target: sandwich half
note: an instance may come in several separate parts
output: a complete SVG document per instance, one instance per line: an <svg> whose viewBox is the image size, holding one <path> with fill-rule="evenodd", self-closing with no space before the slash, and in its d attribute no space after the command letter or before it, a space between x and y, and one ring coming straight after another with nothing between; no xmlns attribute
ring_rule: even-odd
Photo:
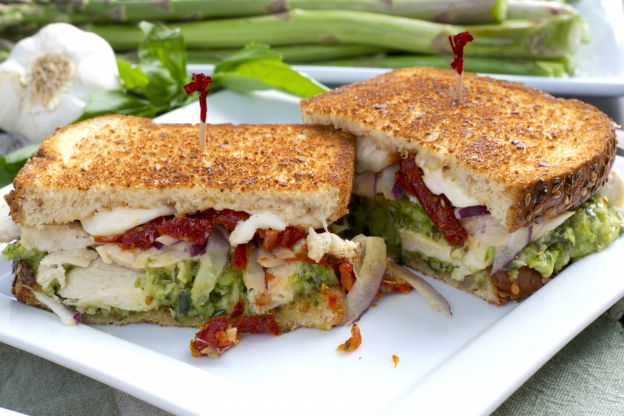
<svg viewBox="0 0 624 416"><path fill-rule="evenodd" d="M519 84L468 74L463 77L464 101L458 104L454 99L455 75L452 71L428 68L405 68L337 89L301 102L304 123L331 126L357 135L357 159L355 184L349 224L353 232L365 231L385 238L390 253L415 269L475 294L492 303L501 304L528 296L576 259L603 249L622 233L624 220L617 208L623 205L622 179L611 170L616 154L615 123L594 107L576 100L559 99Z"/></svg>
<svg viewBox="0 0 624 416"><path fill-rule="evenodd" d="M328 127L297 125L208 125L206 151L199 151L197 125L155 124L151 120L126 116L106 116L62 128L44 142L39 151L16 176L13 191L6 197L14 227L4 219L3 230L13 230L15 241L4 250L4 256L14 261L15 278L13 292L19 301L67 315L68 308L84 322L98 324L150 323L198 327L208 321L192 345L193 354L216 356L237 342L241 332L279 333L301 327L328 329L358 317L368 305L359 298L374 286L374 297L385 270L386 253L383 239L358 237L350 242L326 230L328 225L346 214L354 170L355 147L352 135Z"/></svg>

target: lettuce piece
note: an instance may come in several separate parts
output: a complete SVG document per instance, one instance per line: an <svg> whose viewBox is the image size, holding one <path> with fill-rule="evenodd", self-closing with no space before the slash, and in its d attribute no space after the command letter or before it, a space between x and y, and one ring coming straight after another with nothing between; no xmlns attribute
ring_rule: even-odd
<svg viewBox="0 0 624 416"><path fill-rule="evenodd" d="M19 240L7 245L3 251L3 256L6 260L15 261L22 260L32 269L35 275L41 260L49 253L32 248L33 249L26 248Z"/></svg>

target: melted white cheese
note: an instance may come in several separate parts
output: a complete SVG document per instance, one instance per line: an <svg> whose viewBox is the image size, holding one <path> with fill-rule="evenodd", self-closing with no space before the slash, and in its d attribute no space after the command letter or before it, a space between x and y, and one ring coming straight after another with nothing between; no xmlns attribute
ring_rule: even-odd
<svg viewBox="0 0 624 416"><path fill-rule="evenodd" d="M377 179L376 194L383 194L386 199L394 199L394 196L392 192L396 181L396 174L399 169L399 164L394 164L384 169L381 173Z"/></svg>
<svg viewBox="0 0 624 416"><path fill-rule="evenodd" d="M78 222L69 224L53 225L46 225L40 228L26 226L22 227L21 243L26 247L48 252L53 252L61 250L77 250L84 249L95 244L94 238L85 232Z"/></svg>
<svg viewBox="0 0 624 416"><path fill-rule="evenodd" d="M379 172L388 166L392 165L397 160L396 151L393 149L383 147L369 138L365 137L358 137L356 144L356 162L356 172L360 173L369 171L372 172Z"/></svg>
<svg viewBox="0 0 624 416"><path fill-rule="evenodd" d="M174 207L164 206L145 209L117 207L109 210L105 210L97 212L91 216L80 220L85 231L94 236L108 236L121 234L130 229L137 226L159 217L174 214L175 212Z"/></svg>
<svg viewBox="0 0 624 416"><path fill-rule="evenodd" d="M476 198L468 193L461 183L457 183L454 178L450 177L440 165L435 160L425 157L420 154L416 156L416 163L424 171L423 180L431 192L438 195L443 194L447 197L454 206L459 208L468 206L481 205Z"/></svg>
<svg viewBox="0 0 624 416"><path fill-rule="evenodd" d="M362 251L361 244L351 241L342 239L337 235L330 232L316 233L314 229L310 227L308 233L307 239L308 253L308 257L319 263L325 253L338 258L347 260L352 264Z"/></svg>
<svg viewBox="0 0 624 416"><path fill-rule="evenodd" d="M270 229L280 231L286 229L287 225L285 221L274 213L266 211L268 212L262 212L251 215L247 220L238 222L235 228L230 235L229 239L230 243L233 247L240 244L245 244L253 239L255 234L258 229Z"/></svg>

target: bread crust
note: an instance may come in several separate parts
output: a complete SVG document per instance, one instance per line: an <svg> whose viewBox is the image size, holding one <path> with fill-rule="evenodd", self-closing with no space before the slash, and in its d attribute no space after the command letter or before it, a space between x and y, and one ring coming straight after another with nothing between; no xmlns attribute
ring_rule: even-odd
<svg viewBox="0 0 624 416"><path fill-rule="evenodd" d="M461 281L437 273L429 267L423 262L412 261L408 259L403 259L406 265L418 271L459 289L475 295L494 305L503 305L511 301L520 301L528 297L535 292L550 280L556 276L556 274L547 279L543 279L541 275L534 270L527 267L520 268L516 277L512 278L510 274L506 271L501 271L493 275L488 275L486 279L477 284L470 275L466 277Z"/></svg>
<svg viewBox="0 0 624 416"><path fill-rule="evenodd" d="M313 293L309 295L299 295L289 304L283 305L271 311L281 332L287 332L300 327L304 327L327 330L343 324L347 315L345 293L337 288L328 288L326 293ZM174 318L169 308L162 308L157 310L141 312L130 312L122 318L104 314L99 312L95 314L82 314L82 321L87 324L124 326L129 324L142 323L149 323L164 326L193 327L201 327L206 321L200 317L187 317ZM49 311L49 309L35 298L30 288L39 288L30 269L23 261L15 261L13 268L15 277L12 288L12 292L20 302ZM333 299L332 308L328 303L328 297L331 293Z"/></svg>
<svg viewBox="0 0 624 416"><path fill-rule="evenodd" d="M346 214L354 169L355 150L352 135L326 127L269 124L265 125L207 125L207 149L202 155L198 142L198 126L187 124L157 124L148 119L128 116L114 115L89 120L60 129L43 143L37 155L27 162L14 180L14 190L6 197L14 222L35 226L57 223L67 223L89 216L97 210L118 206L148 208L160 204L175 205L178 215L212 208L221 209L227 208L249 212L271 210L282 216L290 225L311 225L304 221L306 217L315 216L315 225L320 226L323 221L331 222Z"/></svg>
<svg viewBox="0 0 624 416"><path fill-rule="evenodd" d="M355 83L302 101L301 106L305 123L335 125L360 136L366 136L398 152L420 152L435 157L469 189L476 190L491 210L502 207L502 212L491 212L512 231L552 217L583 202L606 181L615 157L615 123L595 107L577 100L561 99L520 84L465 73L464 77L465 99L460 105L454 101L455 74L451 71L431 68L404 68L364 81Z"/></svg>

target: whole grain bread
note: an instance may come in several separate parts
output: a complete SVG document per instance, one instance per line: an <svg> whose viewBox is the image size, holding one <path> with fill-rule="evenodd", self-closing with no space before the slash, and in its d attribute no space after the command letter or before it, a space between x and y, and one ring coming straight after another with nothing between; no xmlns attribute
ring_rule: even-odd
<svg viewBox="0 0 624 416"><path fill-rule="evenodd" d="M115 115L96 118L59 129L43 143L37 155L27 162L15 178L14 189L6 198L15 223L33 226L68 223L91 215L96 211L113 207L150 208L163 205L174 206L177 214L192 213L210 208L239 210L251 213L270 209L291 225L319 227L346 214L354 169L355 148L352 136L328 127L296 125L207 125L207 148L203 154L199 147L199 129L197 125L171 124L157 124L148 119L128 116Z"/></svg>
<svg viewBox="0 0 624 416"><path fill-rule="evenodd" d="M449 70L426 68L406 68L397 70L301 101L304 122L310 124L331 125L359 136L366 136L382 147L392 149L401 154L420 153L439 161L440 167L486 205L494 217L507 226L510 232L554 216L584 201L606 181L615 157L615 122L591 105L575 100L557 98L524 85L466 73L462 81L465 89L463 103L454 101L455 73Z"/></svg>
<svg viewBox="0 0 624 416"><path fill-rule="evenodd" d="M542 279L541 275L534 270L527 267L522 267L519 271L518 276L514 278L506 271L501 271L494 275L490 276L471 275L467 276L461 281L441 273L437 273L428 266L426 262L413 258L402 258L406 265L415 270L435 278L461 290L471 293L483 299L492 304L499 305L503 305L511 301L519 301L528 297L551 279Z"/></svg>

